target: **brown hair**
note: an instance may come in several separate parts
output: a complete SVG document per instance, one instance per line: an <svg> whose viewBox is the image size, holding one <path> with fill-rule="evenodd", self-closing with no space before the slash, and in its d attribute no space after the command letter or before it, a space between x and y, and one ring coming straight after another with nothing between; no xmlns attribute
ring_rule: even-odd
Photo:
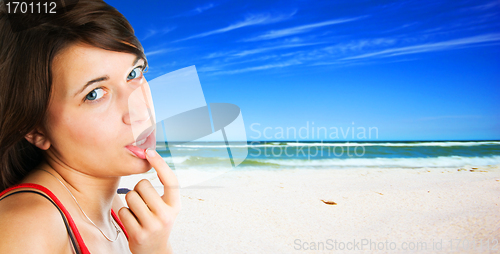
<svg viewBox="0 0 500 254"><path fill-rule="evenodd" d="M146 61L142 46L134 34L133 28L121 13L101 0L80 0L76 5L64 12L34 25L30 24L21 29L11 24L14 20L9 17L3 1L0 1L0 191L18 183L34 169L43 159L43 151L27 141L25 136L43 123L49 102L52 82L51 65L52 61L57 54L67 47L76 43L84 43L104 49L113 51L131 53L141 57Z"/></svg>

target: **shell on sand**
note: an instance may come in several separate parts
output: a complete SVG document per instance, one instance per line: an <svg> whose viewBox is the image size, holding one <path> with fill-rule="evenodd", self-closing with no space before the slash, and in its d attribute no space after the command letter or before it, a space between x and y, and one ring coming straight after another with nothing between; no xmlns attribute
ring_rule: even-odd
<svg viewBox="0 0 500 254"><path fill-rule="evenodd" d="M337 203L333 201L327 200L322 200L324 199L320 200L326 204L331 205L337 205Z"/></svg>

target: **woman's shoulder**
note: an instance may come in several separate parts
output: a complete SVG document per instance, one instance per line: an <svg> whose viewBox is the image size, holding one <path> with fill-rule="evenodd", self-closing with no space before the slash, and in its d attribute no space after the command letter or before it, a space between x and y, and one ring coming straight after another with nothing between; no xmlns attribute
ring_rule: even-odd
<svg viewBox="0 0 500 254"><path fill-rule="evenodd" d="M4 197L0 202L0 253L52 253L67 252L68 249L69 239L64 222L58 209L48 200L42 196L34 193L24 192Z"/></svg>

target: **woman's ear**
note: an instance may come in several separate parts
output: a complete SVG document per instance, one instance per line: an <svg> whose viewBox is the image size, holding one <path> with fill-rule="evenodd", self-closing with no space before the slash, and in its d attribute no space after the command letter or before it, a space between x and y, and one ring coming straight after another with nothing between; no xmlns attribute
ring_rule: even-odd
<svg viewBox="0 0 500 254"><path fill-rule="evenodd" d="M50 146L51 145L50 142L44 132L37 128L36 128L33 130L25 136L26 140L34 145L39 148L43 150L47 150Z"/></svg>

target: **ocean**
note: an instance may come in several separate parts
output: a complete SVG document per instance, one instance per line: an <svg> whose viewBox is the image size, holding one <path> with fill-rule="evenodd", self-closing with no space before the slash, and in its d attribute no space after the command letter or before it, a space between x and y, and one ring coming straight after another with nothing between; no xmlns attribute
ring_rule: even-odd
<svg viewBox="0 0 500 254"><path fill-rule="evenodd" d="M271 170L295 168L302 168L319 169L323 168L334 169L345 169L357 167L387 167L410 168L435 167L454 167L500 165L500 141L391 141L363 142L287 141L248 141L247 144L229 145L231 149L223 142L184 143L168 144L166 149L157 149L173 169L178 168L215 169L228 163L228 154L240 154L244 149L248 149L248 156L235 169L240 170L258 169Z"/></svg>

